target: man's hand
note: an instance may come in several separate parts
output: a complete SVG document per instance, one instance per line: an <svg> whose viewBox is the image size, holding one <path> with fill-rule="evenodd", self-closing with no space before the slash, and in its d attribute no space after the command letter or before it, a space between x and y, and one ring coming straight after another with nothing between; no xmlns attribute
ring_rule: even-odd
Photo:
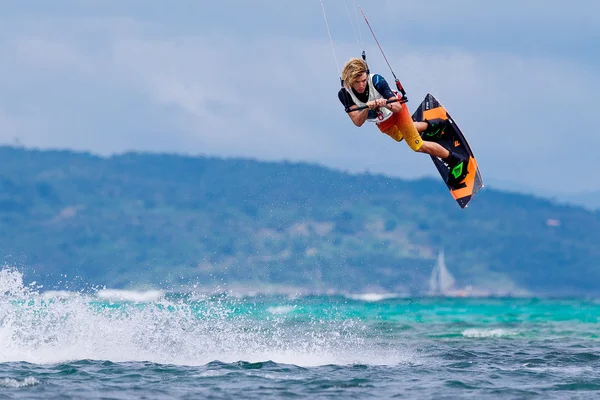
<svg viewBox="0 0 600 400"><path fill-rule="evenodd" d="M366 105L370 108L368 109L374 110L381 107L385 106L387 104L387 100L385 99L378 99L367 102Z"/></svg>

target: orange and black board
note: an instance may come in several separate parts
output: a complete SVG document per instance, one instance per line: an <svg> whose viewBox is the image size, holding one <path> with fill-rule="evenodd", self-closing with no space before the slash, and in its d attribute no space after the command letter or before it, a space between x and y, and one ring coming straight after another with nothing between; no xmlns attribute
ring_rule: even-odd
<svg viewBox="0 0 600 400"><path fill-rule="evenodd" d="M422 134L422 140L435 141L444 147L461 154L469 160L467 168L468 172L464 180L454 187L446 184L451 194L461 208L465 208L474 195L484 186L483 181L478 164L468 143L458 126L442 105L430 94L428 94L412 116L413 121L421 121L439 118L448 120L448 124L442 133L433 138ZM448 177L450 173L449 166L439 158L431 156L432 160L439 172L444 182L448 182Z"/></svg>

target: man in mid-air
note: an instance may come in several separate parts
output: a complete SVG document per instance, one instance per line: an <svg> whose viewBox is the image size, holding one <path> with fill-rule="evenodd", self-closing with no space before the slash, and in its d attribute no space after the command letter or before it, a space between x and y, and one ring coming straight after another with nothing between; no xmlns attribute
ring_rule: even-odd
<svg viewBox="0 0 600 400"><path fill-rule="evenodd" d="M343 88L339 91L338 96L354 124L360 127L367 121L375 122L380 131L388 135L397 141L405 140L408 145L413 151L428 154L441 159L449 166L450 170L457 169L462 172L456 176L450 174L447 183L451 186L456 186L466 177L468 160L463 156L448 149L433 141L421 138L420 133L424 133L424 137L433 139L440 136L447 124L447 120L441 119L432 119L414 123L415 129L407 129L401 125L401 111L405 105L399 102L387 103L388 100L400 99L390 88L389 85L383 77L377 74L369 75L367 63L359 58L352 58L345 65L342 71ZM356 110L357 108L367 106L365 110Z"/></svg>

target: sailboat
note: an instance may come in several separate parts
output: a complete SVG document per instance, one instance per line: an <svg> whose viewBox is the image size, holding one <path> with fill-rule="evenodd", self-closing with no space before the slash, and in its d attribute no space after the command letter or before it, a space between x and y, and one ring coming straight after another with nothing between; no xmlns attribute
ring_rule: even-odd
<svg viewBox="0 0 600 400"><path fill-rule="evenodd" d="M454 277L450 272L446 266L444 252L440 251L438 255L437 261L431 274L429 281L429 295L432 296L457 297L487 297L493 294L488 290L479 288L475 288L470 285L463 288L456 288L456 281Z"/></svg>
<svg viewBox="0 0 600 400"><path fill-rule="evenodd" d="M454 294L454 287L456 280L446 267L444 253L442 250L438 255L437 262L433 270L429 280L429 294L435 296L446 296Z"/></svg>

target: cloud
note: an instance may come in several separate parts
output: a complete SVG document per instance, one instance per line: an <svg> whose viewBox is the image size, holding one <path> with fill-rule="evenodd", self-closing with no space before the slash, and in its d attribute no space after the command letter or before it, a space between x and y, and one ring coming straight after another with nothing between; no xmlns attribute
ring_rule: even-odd
<svg viewBox="0 0 600 400"><path fill-rule="evenodd" d="M0 67L0 141L11 144L17 135L26 146L79 148L105 154L133 149L315 162L351 171L367 170L405 177L437 176L428 157L412 153L404 143L397 144L373 127L354 128L335 96L340 84L319 7L264 1L254 3L256 9L242 3L240 12L189 3L185 7L166 9L157 2L149 2L146 9L137 3L77 1L71 9L14 10L1 29L0 50L5 57ZM579 58L552 41L558 34L552 33L539 43L543 51L526 52L532 45L525 39L512 50L503 37L513 38L514 32L501 35L491 21L496 17L502 27L543 37L527 24L527 20L499 6L464 1L451 8L446 1L437 4L435 16L446 22L424 27L425 9L418 2L384 3L385 13L368 13L382 40L389 59L407 89L412 111L427 92L433 92L457 120L470 141L488 182L512 182L541 191L555 190L556 182L570 182L567 190L600 189L590 178L595 162L582 147L593 148L600 145L599 135L591 135L589 117L594 114L592 95L600 88L594 57ZM359 53L345 13L331 17L339 63ZM372 70L391 77L381 56L363 26L362 33ZM596 34L598 30L588 16L579 17L573 10L563 16L571 23L562 32L579 37L574 22ZM549 11L530 15L529 22L538 26L559 21L557 12ZM414 15L397 28L393 15ZM299 24L295 19L299 15L311 24ZM449 22L457 32L446 30Z"/></svg>

